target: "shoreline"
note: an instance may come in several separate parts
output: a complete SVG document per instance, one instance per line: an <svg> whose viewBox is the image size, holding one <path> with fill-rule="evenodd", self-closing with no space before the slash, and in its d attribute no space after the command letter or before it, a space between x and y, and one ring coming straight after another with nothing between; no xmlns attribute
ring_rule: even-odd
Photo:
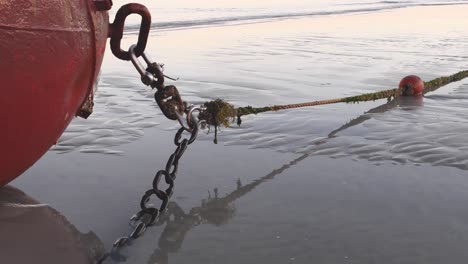
<svg viewBox="0 0 468 264"><path fill-rule="evenodd" d="M341 13L335 13L323 11L323 15L319 10L316 14L306 15L295 14L291 16L264 18L245 19L241 22L236 23L236 20L230 21L225 21L229 23L224 24L219 21L209 21L205 24L201 25L175 27L158 27L158 23L151 29L150 34L164 33L176 31L195 30L202 29L232 27L253 26L259 24L263 24L278 23L278 24L299 21L324 19L328 20L332 18L341 18L357 16L372 16L387 13L413 12L418 9L427 13L430 13L431 16L442 16L457 10L457 17L464 12L460 10L468 10L468 3L447 3L443 4L436 4L420 5L388 8L366 11L352 11L352 10ZM414 20L407 19L411 17L401 16L399 22L405 21L408 22L414 22ZM138 31L132 31L128 33L127 37L138 34ZM160 22L163 24L168 24L171 22ZM197 21L191 22L196 24ZM448 17L452 17L449 14Z"/></svg>

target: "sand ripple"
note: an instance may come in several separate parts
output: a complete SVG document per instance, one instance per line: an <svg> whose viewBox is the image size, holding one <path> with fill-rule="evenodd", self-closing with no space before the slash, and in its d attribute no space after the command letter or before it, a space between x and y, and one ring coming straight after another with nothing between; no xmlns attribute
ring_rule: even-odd
<svg viewBox="0 0 468 264"><path fill-rule="evenodd" d="M101 81L97 95L95 99L95 108L94 112L88 120L77 118L73 120L56 145L50 150L60 153L64 153L76 150L85 153L93 153L118 155L123 152L115 148L119 146L136 140L140 138L144 135L143 129L158 126L157 117L160 111L156 107L151 91L138 83L134 76L124 77L111 75Z"/></svg>

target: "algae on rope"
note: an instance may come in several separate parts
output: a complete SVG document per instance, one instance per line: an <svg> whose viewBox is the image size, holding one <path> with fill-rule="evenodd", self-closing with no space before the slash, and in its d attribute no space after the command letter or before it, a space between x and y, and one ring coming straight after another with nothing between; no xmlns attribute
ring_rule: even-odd
<svg viewBox="0 0 468 264"><path fill-rule="evenodd" d="M199 114L198 118L203 121L210 125L223 125L228 128L232 122L234 122L237 112L233 105L228 103L221 99L216 99L216 100L204 103L205 110Z"/></svg>
<svg viewBox="0 0 468 264"><path fill-rule="evenodd" d="M216 99L216 100L204 103L205 110L200 112L198 117L200 121L204 121L208 126L214 126L215 130L215 134L214 143L217 144L217 136L218 128L221 124L225 127L229 127L232 122L234 122L237 112L233 105L228 103L221 99Z"/></svg>
<svg viewBox="0 0 468 264"><path fill-rule="evenodd" d="M200 113L199 118L200 120L205 122L208 126L215 126L215 143L217 143L217 130L220 125L227 127L237 119L237 124L241 126L241 116L266 112L305 107L320 105L339 103L356 103L368 101L373 101L381 99L401 96L401 91L398 89L390 89L372 93L368 93L360 95L334 99L328 100L324 100L295 104L279 105L259 107L255 107L249 106L236 108L231 104L221 99L216 99L216 100L204 103L206 109ZM468 69L449 76L440 77L424 83L425 87L424 94L438 89L453 82L456 82L468 77Z"/></svg>
<svg viewBox="0 0 468 264"><path fill-rule="evenodd" d="M441 77L435 79L428 82L425 82L424 94L439 89L439 88L454 82L456 82L468 77L468 70L464 70L466 71L461 71L455 74L449 76Z"/></svg>

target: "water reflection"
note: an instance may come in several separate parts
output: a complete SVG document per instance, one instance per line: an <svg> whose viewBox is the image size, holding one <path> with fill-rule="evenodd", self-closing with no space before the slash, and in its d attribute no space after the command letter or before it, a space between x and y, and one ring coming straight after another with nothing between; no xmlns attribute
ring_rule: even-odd
<svg viewBox="0 0 468 264"><path fill-rule="evenodd" d="M226 224L235 216L236 209L234 202L238 199L246 195L263 183L272 179L281 174L286 170L294 166L311 155L310 153L305 153L286 164L266 175L244 186L241 181L237 179L237 188L230 193L222 197L219 197L217 188L213 189L213 194L209 192L208 198L201 201L201 205L190 209L187 214L176 202L170 202L168 206L168 210L164 217L159 220L158 225L165 225L164 229L161 234L158 241L158 247L149 258L147 264L165 264L169 263L169 253L177 253L181 248L188 232L200 225L205 224L209 224L219 226ZM399 106L404 107L408 110L415 106L422 106L424 97L401 97L388 101L387 103L372 109L329 133L327 139L316 143L317 145L325 143L329 139L334 138L339 132L364 122L370 118L369 113L382 113Z"/></svg>
<svg viewBox="0 0 468 264"><path fill-rule="evenodd" d="M0 239L0 252L5 251L1 256L7 256L7 263L29 263L38 258L44 258L48 256L53 259L43 261L47 263L89 263L103 255L104 249L101 241L94 233L82 234L58 212L49 206L41 204L15 188L8 186L0 189L0 230L3 240ZM164 227L158 239L158 247L150 256L147 263L169 263L169 254L178 252L182 247L187 234L196 227L203 224L218 226L226 224L236 215L235 201L251 192L264 182L274 179L278 175L309 157L311 153L304 154L250 183L245 185L238 179L235 190L228 194L220 197L216 188L209 193L207 198L201 201L200 205L192 208L186 212L175 202L169 203L167 212L157 224ZM369 114L386 112L398 106L410 110L415 106L422 106L422 97L420 98L397 98L370 110L329 133L327 139L314 143L318 145L326 143L330 139L335 138L340 132L362 123L371 118ZM128 258L113 258L113 262L126 262ZM17 231L21 223L29 223L18 233ZM57 247L65 245L67 250L58 250ZM26 258L19 262L18 258ZM57 241L61 241L59 246ZM23 253L27 251L27 256Z"/></svg>
<svg viewBox="0 0 468 264"><path fill-rule="evenodd" d="M164 264L169 263L169 253L176 253L182 246L184 240L188 232L194 228L202 224L209 224L219 226L226 224L235 216L236 209L234 203L238 199L244 196L263 183L270 180L307 157L309 155L303 155L262 177L244 186L239 179L237 182L237 188L230 193L222 197L219 197L217 189L213 189L214 197L210 192L207 199L202 200L201 205L193 208L187 213L175 202L170 202L168 206L168 210L164 217L159 221L159 225L166 225L158 241L158 247L151 256L147 263L155 264L153 263Z"/></svg>
<svg viewBox="0 0 468 264"><path fill-rule="evenodd" d="M354 160L367 160L378 166L388 162L397 165L408 163L418 165L425 165L453 167L468 171L468 156L466 152L468 145L465 139L465 135L468 130L468 124L462 121L468 117L465 110L466 106L464 95L468 89L468 85L461 83L448 95L442 96L433 94L423 97L400 97L368 111L338 128L331 131L329 123L336 122L336 109L328 107L316 109L317 114L311 116L310 110L287 112L283 114L266 114L248 121L244 127L229 130L224 137L227 145L246 145L252 148L265 148L274 149L280 152L303 153L327 156L333 158L350 157ZM348 107L341 105L341 110Z"/></svg>
<svg viewBox="0 0 468 264"><path fill-rule="evenodd" d="M387 103L374 108L366 112L362 115L349 121L349 122L328 134L328 139L335 137L338 133L346 129L351 127L356 126L372 118L372 114L383 113L393 109L397 107L402 107L402 109L409 110L414 109L411 107L416 107L423 106L424 102L423 101L424 98L421 94L420 96L408 97L398 97L393 99L389 98Z"/></svg>
<svg viewBox="0 0 468 264"><path fill-rule="evenodd" d="M18 189L11 186L5 186L0 188L0 238L0 254L2 263L15 263L20 264L24 263L77 264L87 264L92 263L102 255L104 248L103 244L93 231L85 234L77 230L73 224L57 211L46 204L42 204Z"/></svg>

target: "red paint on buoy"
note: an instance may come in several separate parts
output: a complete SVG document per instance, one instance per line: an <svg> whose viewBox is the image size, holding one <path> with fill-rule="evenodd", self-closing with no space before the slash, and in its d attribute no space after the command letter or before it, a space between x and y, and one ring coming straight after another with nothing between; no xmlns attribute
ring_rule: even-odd
<svg viewBox="0 0 468 264"><path fill-rule="evenodd" d="M108 35L109 21L107 12L99 11L92 0L24 0L6 1L0 0L0 74L1 78L0 115L1 128L0 135L2 142L0 149L0 187L17 177L38 160L56 141L90 95L101 65Z"/></svg>
<svg viewBox="0 0 468 264"><path fill-rule="evenodd" d="M414 75L409 75L411 76L407 76L400 81L399 88L402 92L402 95L406 96L417 95L421 95L424 90L424 84L423 80L419 77Z"/></svg>

